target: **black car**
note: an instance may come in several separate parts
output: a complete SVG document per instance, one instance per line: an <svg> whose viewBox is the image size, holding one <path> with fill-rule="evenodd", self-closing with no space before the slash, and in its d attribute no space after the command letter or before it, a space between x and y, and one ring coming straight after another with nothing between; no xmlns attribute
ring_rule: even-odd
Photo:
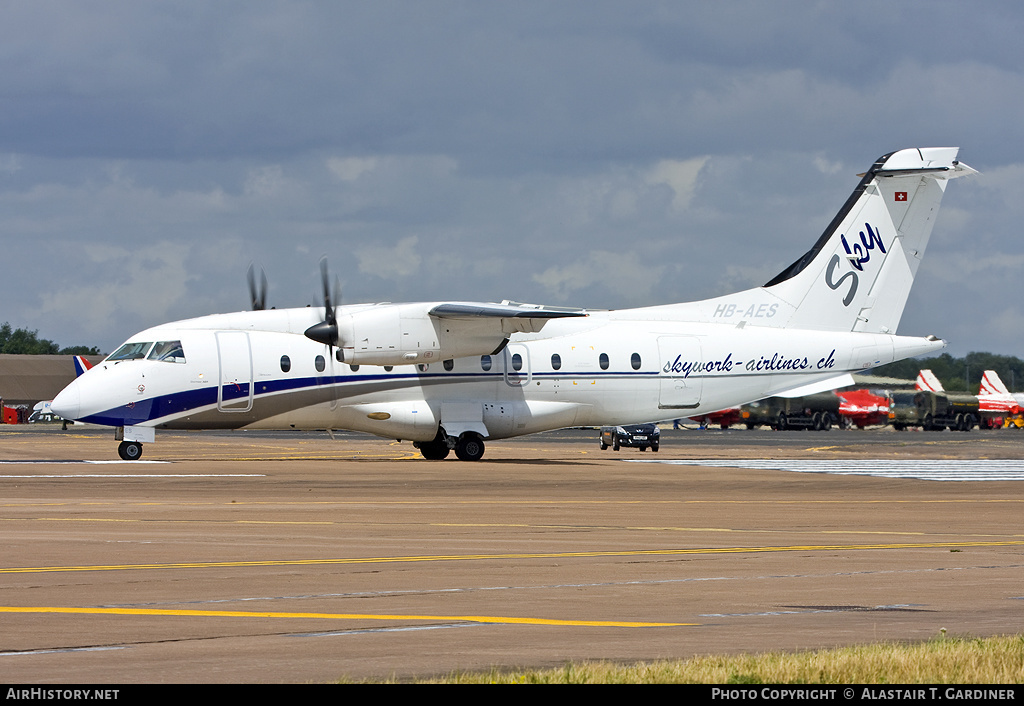
<svg viewBox="0 0 1024 706"><path fill-rule="evenodd" d="M645 451L649 447L655 452L659 450L660 431L656 424L650 423L631 425L607 426L601 427L600 439L601 449L605 450L610 446L615 450L619 450L621 446L639 447L640 451Z"/></svg>

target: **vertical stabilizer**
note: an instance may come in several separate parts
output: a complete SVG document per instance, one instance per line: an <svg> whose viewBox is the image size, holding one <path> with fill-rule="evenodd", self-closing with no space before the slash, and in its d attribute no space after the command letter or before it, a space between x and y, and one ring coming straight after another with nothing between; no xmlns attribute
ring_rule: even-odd
<svg viewBox="0 0 1024 706"><path fill-rule="evenodd" d="M956 160L958 148L916 148L897 151L879 158L865 174L851 196L810 251L765 285L764 289L793 308L785 327L883 333L895 333L915 276L929 239L948 179L977 173Z"/></svg>
<svg viewBox="0 0 1024 706"><path fill-rule="evenodd" d="M920 390L936 392L943 392L944 389L942 384L930 369L920 370L915 385L915 390Z"/></svg>
<svg viewBox="0 0 1024 706"><path fill-rule="evenodd" d="M80 376L93 367L83 356L77 355L74 358L74 364L76 373L76 377Z"/></svg>
<svg viewBox="0 0 1024 706"><path fill-rule="evenodd" d="M997 373L992 370L985 370L979 388L979 396L1005 395L1010 397L1010 392Z"/></svg>
<svg viewBox="0 0 1024 706"><path fill-rule="evenodd" d="M1019 401L1008 389L996 372L992 370L985 370L979 388L978 398L980 411L984 412L1010 414L1019 414L1021 410Z"/></svg>

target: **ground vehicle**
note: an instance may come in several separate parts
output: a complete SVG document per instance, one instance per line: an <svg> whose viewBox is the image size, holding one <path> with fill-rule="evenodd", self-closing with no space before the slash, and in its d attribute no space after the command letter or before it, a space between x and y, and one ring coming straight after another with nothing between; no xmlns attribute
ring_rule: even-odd
<svg viewBox="0 0 1024 706"><path fill-rule="evenodd" d="M644 424L612 426L605 426L601 428L600 435L601 449L605 450L610 446L617 451L622 446L639 447L640 451L645 451L649 447L655 452L659 451L660 435L660 429L653 422Z"/></svg>
<svg viewBox="0 0 1024 706"><path fill-rule="evenodd" d="M947 428L958 431L969 431L977 425L979 418L978 398L974 395L918 390L891 393L889 420L895 430L900 431L912 426L919 427L926 431L939 431Z"/></svg>
<svg viewBox="0 0 1024 706"><path fill-rule="evenodd" d="M746 425L750 429L763 424L768 425L777 430L784 430L801 428L825 431L831 429L832 425L838 422L840 400L833 391L792 398L778 397L771 397L741 407L741 414Z"/></svg>

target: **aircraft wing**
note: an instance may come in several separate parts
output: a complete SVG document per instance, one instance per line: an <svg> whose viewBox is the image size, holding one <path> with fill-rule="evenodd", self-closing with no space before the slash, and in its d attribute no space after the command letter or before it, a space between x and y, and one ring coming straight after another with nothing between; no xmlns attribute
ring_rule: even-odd
<svg viewBox="0 0 1024 706"><path fill-rule="evenodd" d="M448 302L437 304L428 311L429 316L439 319L483 322L499 320L502 332L508 334L519 332L538 332L548 320L559 318L586 317L586 310L520 304L506 301L499 304L470 302Z"/></svg>

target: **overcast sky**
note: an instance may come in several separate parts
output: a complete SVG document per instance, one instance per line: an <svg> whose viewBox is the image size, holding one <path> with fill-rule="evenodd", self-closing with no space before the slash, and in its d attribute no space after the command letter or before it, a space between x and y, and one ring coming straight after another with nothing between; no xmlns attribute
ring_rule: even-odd
<svg viewBox="0 0 1024 706"><path fill-rule="evenodd" d="M550 2L95 2L0 1L0 319L66 345L95 345L108 352L137 330L172 320L249 307L245 275L251 261L266 268L273 307L304 306L317 297L321 254L342 281L345 302L468 299L615 308L700 299L763 284L810 247L877 156L905 147L961 146L960 158L983 174L952 182L898 332L944 337L955 356L978 350L1024 357L1024 241L1019 232L1024 216L1024 6L1017 2Z"/></svg>

